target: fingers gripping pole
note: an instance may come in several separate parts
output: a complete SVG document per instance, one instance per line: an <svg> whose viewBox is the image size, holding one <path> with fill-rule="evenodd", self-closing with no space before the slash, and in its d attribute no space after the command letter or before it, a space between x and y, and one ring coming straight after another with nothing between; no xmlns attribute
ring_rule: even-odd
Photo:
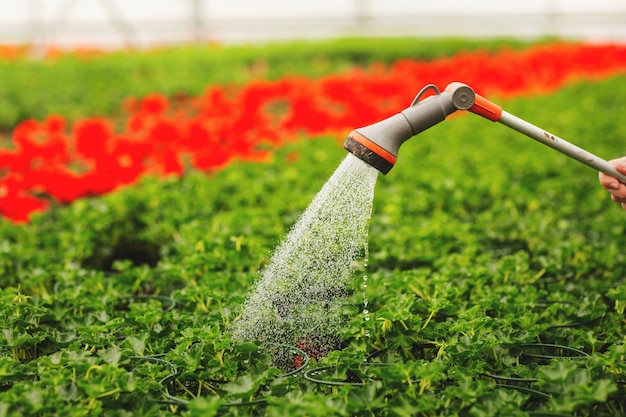
<svg viewBox="0 0 626 417"><path fill-rule="evenodd" d="M490 120L499 122L568 156L586 165L604 173L613 176L623 183L626 183L626 175L621 173L611 164L607 161L561 138L507 112L502 110L502 108L478 95L476 95L476 103L469 111L482 116Z"/></svg>

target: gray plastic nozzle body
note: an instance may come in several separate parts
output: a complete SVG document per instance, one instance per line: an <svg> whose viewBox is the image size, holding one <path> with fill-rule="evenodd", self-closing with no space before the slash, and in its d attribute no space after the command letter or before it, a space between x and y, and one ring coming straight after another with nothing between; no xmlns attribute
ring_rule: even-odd
<svg viewBox="0 0 626 417"><path fill-rule="evenodd" d="M416 97L411 106L399 113L381 121L365 127L354 130L390 153L397 156L399 147L408 139L444 120L447 116L460 109L467 110L473 105L475 97L474 91L466 85L461 83L452 83L441 93L433 86L427 86ZM437 93L420 101L421 94L432 88Z"/></svg>

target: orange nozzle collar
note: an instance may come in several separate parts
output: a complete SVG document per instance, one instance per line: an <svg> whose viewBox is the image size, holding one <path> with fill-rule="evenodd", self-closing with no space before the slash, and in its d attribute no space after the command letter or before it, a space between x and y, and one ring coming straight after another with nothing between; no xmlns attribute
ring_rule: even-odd
<svg viewBox="0 0 626 417"><path fill-rule="evenodd" d="M469 107L469 111L488 119L495 122L499 120L502 114L502 108L496 104L492 102L477 94L475 96L475 101L474 105L470 108Z"/></svg>

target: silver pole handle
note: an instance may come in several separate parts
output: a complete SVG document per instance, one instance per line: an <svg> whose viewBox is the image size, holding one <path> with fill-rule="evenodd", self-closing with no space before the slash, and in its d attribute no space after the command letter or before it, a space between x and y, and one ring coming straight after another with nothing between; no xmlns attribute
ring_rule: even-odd
<svg viewBox="0 0 626 417"><path fill-rule="evenodd" d="M503 110L500 117L497 121L546 145L590 167L616 178L621 182L626 184L626 175L621 173L611 164L607 161L559 137L517 117Z"/></svg>

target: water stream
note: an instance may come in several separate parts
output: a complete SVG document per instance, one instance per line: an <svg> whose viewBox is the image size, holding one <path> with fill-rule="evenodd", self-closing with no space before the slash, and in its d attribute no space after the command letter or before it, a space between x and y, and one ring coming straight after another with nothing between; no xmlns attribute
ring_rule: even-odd
<svg viewBox="0 0 626 417"><path fill-rule="evenodd" d="M322 356L338 346L340 329L345 322L344 308L354 284L355 272L366 266L368 257L367 240L375 186L379 171L349 153L275 250L268 265L262 270L255 284L231 330L235 339L260 341L300 347L313 357ZM362 286L364 299L363 313L365 320L369 319L366 293L367 277L363 276Z"/></svg>

